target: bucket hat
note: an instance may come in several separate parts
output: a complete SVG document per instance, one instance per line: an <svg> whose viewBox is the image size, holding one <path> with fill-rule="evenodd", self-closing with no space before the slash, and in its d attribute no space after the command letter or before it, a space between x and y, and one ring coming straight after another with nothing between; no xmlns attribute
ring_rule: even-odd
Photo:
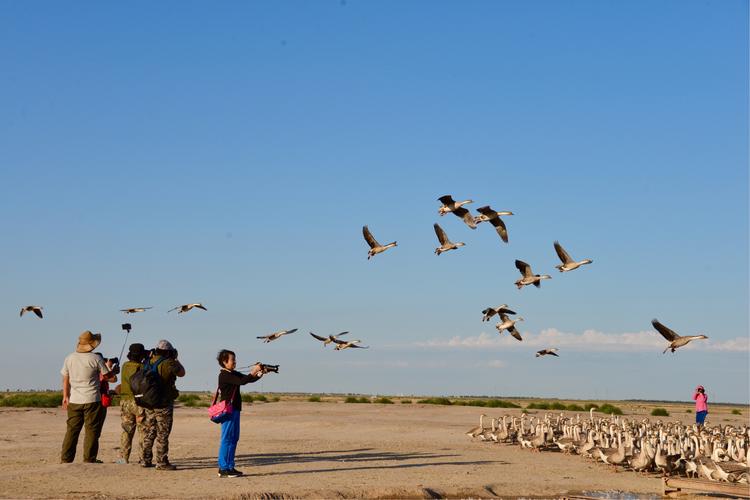
<svg viewBox="0 0 750 500"><path fill-rule="evenodd" d="M86 330L80 335L78 339L78 343L76 348L76 352L83 353L87 353L92 351L100 344L101 340L101 333L94 334L90 331Z"/></svg>

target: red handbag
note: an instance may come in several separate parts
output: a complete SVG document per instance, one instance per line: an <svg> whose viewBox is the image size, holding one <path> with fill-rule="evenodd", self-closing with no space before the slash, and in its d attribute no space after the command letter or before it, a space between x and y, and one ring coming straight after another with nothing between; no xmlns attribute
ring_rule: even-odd
<svg viewBox="0 0 750 500"><path fill-rule="evenodd" d="M211 405L208 409L209 419L213 422L219 424L224 422L231 416L234 411L231 402L234 398L237 388L236 386L229 399L217 402L219 391L218 387Z"/></svg>

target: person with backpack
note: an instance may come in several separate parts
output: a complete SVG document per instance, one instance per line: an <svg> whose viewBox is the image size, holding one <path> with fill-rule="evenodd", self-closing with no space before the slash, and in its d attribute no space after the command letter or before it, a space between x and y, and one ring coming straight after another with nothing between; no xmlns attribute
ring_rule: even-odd
<svg viewBox="0 0 750 500"><path fill-rule="evenodd" d="M128 361L123 364L121 370L121 383L117 389L120 399L121 424L122 428L120 447L120 455L116 463L128 465L131 453L133 439L137 429L139 437L139 454L142 454L144 431L143 425L145 410L136 404L130 382L131 377L136 371L140 370L146 355L145 347L139 343L130 344L127 356Z"/></svg>
<svg viewBox="0 0 750 500"><path fill-rule="evenodd" d="M168 459L169 439L173 422L174 401L180 395L175 385L177 377L184 377L186 372L184 368L177 358L178 354L169 341L165 340L160 340L140 370L146 379L155 380L158 387L157 393L159 401L148 401L145 411L142 467L153 467L153 446L156 442L156 469L169 471L177 469ZM133 386L134 394L137 404L144 404L143 399L149 395L145 392L136 395L135 381L139 380L135 373L130 379ZM147 389L153 389L153 383L147 383Z"/></svg>
<svg viewBox="0 0 750 500"><path fill-rule="evenodd" d="M228 478L241 477L243 473L235 469L235 454L240 432L240 415L242 408L242 401L239 387L248 383L255 382L261 378L263 374L262 366L258 363L252 367L249 374L244 374L235 370L236 366L235 352L224 349L218 353L217 360L221 368L218 378L218 392L220 396L220 401L228 401L231 405L232 411L222 423L221 439L218 457L218 463L219 469L218 474L220 478Z"/></svg>
<svg viewBox="0 0 750 500"><path fill-rule="evenodd" d="M61 463L72 463L75 457L80 430L85 426L85 435L83 447L83 461L90 463L102 463L97 459L99 444L99 439L103 425L100 383L100 374L113 382L120 368L109 369L101 357L92 351L101 343L101 334L84 331L79 337L75 352L66 357L61 371L63 399L62 408L67 411L67 428L61 451Z"/></svg>

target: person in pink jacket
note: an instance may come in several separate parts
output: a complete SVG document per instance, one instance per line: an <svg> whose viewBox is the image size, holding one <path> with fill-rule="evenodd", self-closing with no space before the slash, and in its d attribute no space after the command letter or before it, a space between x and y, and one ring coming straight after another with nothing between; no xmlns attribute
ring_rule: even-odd
<svg viewBox="0 0 750 500"><path fill-rule="evenodd" d="M708 399L703 386L699 385L695 390L693 396L693 400L695 400L696 422L699 426L703 426L708 412L707 405L707 399Z"/></svg>

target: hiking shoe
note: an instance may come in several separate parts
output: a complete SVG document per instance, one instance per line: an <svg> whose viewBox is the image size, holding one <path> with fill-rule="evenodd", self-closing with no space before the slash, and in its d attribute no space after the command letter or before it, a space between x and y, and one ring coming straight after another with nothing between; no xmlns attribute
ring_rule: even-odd
<svg viewBox="0 0 750 500"><path fill-rule="evenodd" d="M219 471L219 477L222 478L234 478L239 477L243 474L241 472L233 470L221 470L223 471Z"/></svg>
<svg viewBox="0 0 750 500"><path fill-rule="evenodd" d="M167 464L159 464L156 466L156 470L173 471L177 469L178 468L174 465L170 463L165 463Z"/></svg>
<svg viewBox="0 0 750 500"><path fill-rule="evenodd" d="M155 466L150 462L143 462L139 465L144 468L151 468Z"/></svg>
<svg viewBox="0 0 750 500"><path fill-rule="evenodd" d="M236 470L238 469L232 468L231 471L233 473L239 475L237 476L242 476L244 475L243 472Z"/></svg>

